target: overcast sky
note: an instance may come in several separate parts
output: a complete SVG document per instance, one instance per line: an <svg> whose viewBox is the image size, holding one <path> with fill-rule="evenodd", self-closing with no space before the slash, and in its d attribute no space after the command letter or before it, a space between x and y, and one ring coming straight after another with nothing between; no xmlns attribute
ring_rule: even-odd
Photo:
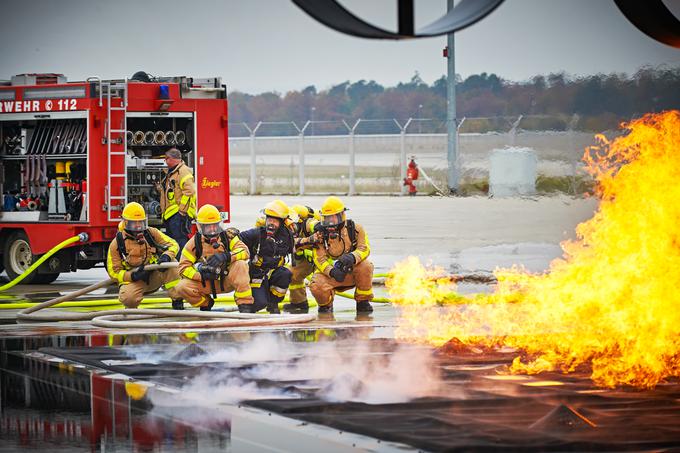
<svg viewBox="0 0 680 453"><path fill-rule="evenodd" d="M441 53L447 39L442 37L400 42L365 40L344 35L320 25L287 0L1 0L3 18L0 33L0 78L8 79L11 75L26 72L61 72L73 81L95 75L105 78L121 78L141 69L155 75L221 76L229 89L255 93L274 90L281 92L313 85L323 89L346 80L373 79L388 86L410 79L416 70L428 84L443 75L447 69ZM610 72L634 73L642 65L680 65L680 51L652 40L633 27L618 10L612 0L506 0L496 11L479 23L456 34L456 69L463 77L480 72L493 72L504 78L517 81L525 80L536 74L563 71L576 75ZM396 29L396 0L340 0L347 8L374 24ZM422 25L445 14L446 0L416 0L416 24ZM674 9L679 0L667 0Z"/></svg>

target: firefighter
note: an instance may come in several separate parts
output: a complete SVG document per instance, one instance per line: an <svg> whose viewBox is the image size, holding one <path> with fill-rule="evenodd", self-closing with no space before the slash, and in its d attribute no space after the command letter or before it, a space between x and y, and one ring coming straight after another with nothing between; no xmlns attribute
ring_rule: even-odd
<svg viewBox="0 0 680 453"><path fill-rule="evenodd" d="M292 274L289 268L284 267L286 256L293 253L294 247L294 237L292 231L286 226L286 222L289 217L289 208L283 201L277 200L267 204L263 211L265 218L265 226L257 227L241 232L240 237L250 251L250 282L255 302L253 309L258 311L265 307L269 313L280 313L278 303L282 301L289 287Z"/></svg>
<svg viewBox="0 0 680 453"><path fill-rule="evenodd" d="M195 218L196 200L196 192L192 170L182 161L181 152L175 148L171 148L165 154L165 160L168 167L162 181L157 183L156 187L160 194L161 210L167 234L178 242L180 249L184 247L190 234L191 219Z"/></svg>
<svg viewBox="0 0 680 453"><path fill-rule="evenodd" d="M290 303L284 305L283 310L294 313L307 313L309 309L305 284L305 280L314 270L312 250L315 244L321 240L321 235L318 229L319 222L315 217L315 211L310 207L299 204L292 206L291 210L297 213L299 219L295 226L295 262L291 265L292 279L289 287L290 293Z"/></svg>
<svg viewBox="0 0 680 453"><path fill-rule="evenodd" d="M119 300L127 308L137 308L145 294L155 291L162 285L167 289L174 305L182 302L178 295L176 286L179 281L178 268L151 271L143 269L144 265L174 261L178 252L178 245L174 240L153 227L148 227L148 219L143 207L139 203L131 202L124 207L118 233L109 246L107 258L107 270L109 275L119 282Z"/></svg>
<svg viewBox="0 0 680 453"><path fill-rule="evenodd" d="M369 313L373 311L370 301L373 297L372 288L373 264L367 259L370 253L370 246L367 234L361 225L346 217L344 204L338 197L330 196L324 202L321 209L321 231L322 240L314 246L313 253L314 265L318 270L313 276L309 289L319 305L319 313L328 313L333 311L333 301L336 290L346 290L356 286L354 294L357 313Z"/></svg>
<svg viewBox="0 0 680 453"><path fill-rule="evenodd" d="M253 299L248 272L249 251L238 236L238 230L231 228L224 229L219 211L214 205L206 204L199 209L196 219L197 232L187 243L183 249L179 267L181 280L177 287L178 292L187 302L203 311L211 311L216 294L233 291L240 312L252 312ZM173 307L179 309L184 307Z"/></svg>

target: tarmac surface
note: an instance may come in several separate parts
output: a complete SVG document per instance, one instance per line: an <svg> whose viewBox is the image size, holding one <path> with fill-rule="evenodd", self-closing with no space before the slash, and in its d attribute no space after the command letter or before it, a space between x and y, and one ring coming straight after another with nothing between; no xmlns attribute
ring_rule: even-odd
<svg viewBox="0 0 680 453"><path fill-rule="evenodd" d="M404 344L394 340L399 310L388 304L375 303L372 315L356 315L353 300L337 297L333 315L316 314L312 322L288 326L178 329L157 328L99 328L85 322L15 324L16 310L0 310L0 450L99 451L385 451L461 449L580 450L658 449L675 446L677 419L677 387L669 387L660 394L624 396L607 393L607 399L586 396L599 393L585 373L568 379L559 375L497 379L516 352L460 349L455 344L438 352L427 346ZM546 270L550 261L560 254L559 242L575 237L574 228L597 208L596 201L563 197L525 199L443 198L423 197L345 197L349 216L366 228L377 273L388 272L395 262L413 254L453 272L486 272L520 263L535 273ZM43 301L107 278L104 268L63 275L51 285L19 285L1 295L0 302ZM264 204L276 197L232 197L232 225L242 230L251 226ZM299 198L283 197L288 204L303 203L318 209L325 197L311 196ZM491 292L490 284L461 283L458 288L461 293ZM116 287L94 293L93 298L115 298ZM590 430L594 425L618 417L605 431ZM640 426L634 433L623 428L626 419ZM377 297L386 295L384 286L374 286ZM659 436L649 435L651 425L661 429ZM643 409L621 413L620 407Z"/></svg>
<svg viewBox="0 0 680 453"><path fill-rule="evenodd" d="M347 215L366 228L371 245L371 259L375 266L375 273L388 272L395 263L411 255L419 256L423 263L431 263L452 272L491 272L497 267L508 267L514 264L524 265L531 272L541 272L547 269L550 261L561 254L560 241L575 238L575 228L577 224L591 217L597 206L596 200L562 196L552 197L492 199L483 197L454 198L421 196L415 197L357 196L342 197L349 209ZM107 278L105 268L100 267L62 275L50 285L18 285L3 294L12 302L25 300L40 301L84 287ZM265 204L277 197L269 196L232 196L231 201L231 225L243 230L251 227ZM326 197L322 196L282 197L289 205L300 203L318 209ZM466 293L489 290L488 285L462 284L459 291ZM21 333L25 327L0 324L0 335ZM92 292L91 297L115 297L116 291L115 287ZM17 310L0 310L0 322L10 322ZM353 308L353 301L338 299L339 308ZM394 315L390 309L384 313L384 319L391 319ZM384 288L378 287L375 294L384 295ZM82 322L68 328L82 328Z"/></svg>

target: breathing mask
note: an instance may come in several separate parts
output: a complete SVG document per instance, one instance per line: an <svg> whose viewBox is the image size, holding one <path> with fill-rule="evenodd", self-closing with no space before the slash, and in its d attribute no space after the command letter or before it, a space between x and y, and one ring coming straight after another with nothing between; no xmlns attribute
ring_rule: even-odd
<svg viewBox="0 0 680 453"><path fill-rule="evenodd" d="M332 215L328 215L322 216L322 220L321 222L322 226L327 233L330 239L337 239L344 224L345 218L344 212Z"/></svg>
<svg viewBox="0 0 680 453"><path fill-rule="evenodd" d="M220 222L216 222L214 223L198 223L198 230L208 243L215 249L219 248L220 244L219 241L219 236L222 231Z"/></svg>
<svg viewBox="0 0 680 453"><path fill-rule="evenodd" d="M267 240L274 241L275 239L275 235L281 225L282 220L274 217L267 216L265 226L266 236Z"/></svg>
<svg viewBox="0 0 680 453"><path fill-rule="evenodd" d="M148 224L146 219L142 220L125 220L125 224L124 227L125 231L132 239L136 240L138 244L142 244L145 242L144 233L148 228Z"/></svg>

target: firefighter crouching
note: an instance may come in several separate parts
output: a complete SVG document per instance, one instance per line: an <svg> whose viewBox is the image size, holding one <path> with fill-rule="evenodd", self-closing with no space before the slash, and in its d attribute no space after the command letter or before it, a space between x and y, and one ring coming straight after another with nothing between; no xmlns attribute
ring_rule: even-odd
<svg viewBox="0 0 680 453"><path fill-rule="evenodd" d="M179 266L181 280L177 287L177 291L187 302L203 311L211 310L217 293L234 292L234 296L240 312L251 312L253 301L248 271L249 250L238 237L238 230L231 228L223 230L220 214L215 206L207 204L199 209L196 219L197 233L186 244L182 251ZM182 309L181 305L173 308Z"/></svg>
<svg viewBox="0 0 680 453"><path fill-rule="evenodd" d="M122 215L123 219L119 226L119 231L109 247L107 258L107 270L109 275L119 282L119 300L127 308L137 308L145 294L156 291L162 284L167 290L174 304L181 303L177 291L177 285L179 281L178 268L150 271L142 269L144 265L169 262L174 261L178 250L178 244L172 239L153 227L148 227L148 221L144 209L139 203L131 202L125 206Z"/></svg>
<svg viewBox="0 0 680 453"><path fill-rule="evenodd" d="M370 246L367 234L362 226L350 219L346 219L346 209L342 201L338 197L332 196L326 199L321 208L321 229L322 241L315 245L313 251L314 264L318 270L313 277L310 286L310 290L318 304L320 313L333 312L333 301L336 289L342 291L356 287L354 294L357 312L369 313L373 311L370 302L373 298L372 288L373 264L367 260L370 253Z"/></svg>
<svg viewBox="0 0 680 453"><path fill-rule="evenodd" d="M283 310L293 313L307 313L309 309L305 284L305 279L314 272L313 255L312 248L322 239L321 234L317 229L320 224L316 217L313 209L307 206L299 205L294 205L291 210L297 213L299 219L294 228L295 240L295 262L291 265L292 277L289 288L290 292L290 303L284 305Z"/></svg>
<svg viewBox="0 0 680 453"><path fill-rule="evenodd" d="M289 208L284 202L277 200L266 205L263 211L265 218L265 226L253 228L240 233L240 238L248 248L251 256L250 265L250 284L252 288L255 303L252 308L254 312L266 307L270 313L280 313L278 303L282 301L288 289L292 275L290 270L284 266L287 254L293 254L294 241L293 234L286 225L286 221L289 216Z"/></svg>
<svg viewBox="0 0 680 453"><path fill-rule="evenodd" d="M196 192L192 170L182 161L181 152L175 148L171 148L165 154L165 158L168 168L163 180L156 187L160 194L161 210L167 234L175 240L182 249L187 242L190 232L190 223L195 216L196 202Z"/></svg>

